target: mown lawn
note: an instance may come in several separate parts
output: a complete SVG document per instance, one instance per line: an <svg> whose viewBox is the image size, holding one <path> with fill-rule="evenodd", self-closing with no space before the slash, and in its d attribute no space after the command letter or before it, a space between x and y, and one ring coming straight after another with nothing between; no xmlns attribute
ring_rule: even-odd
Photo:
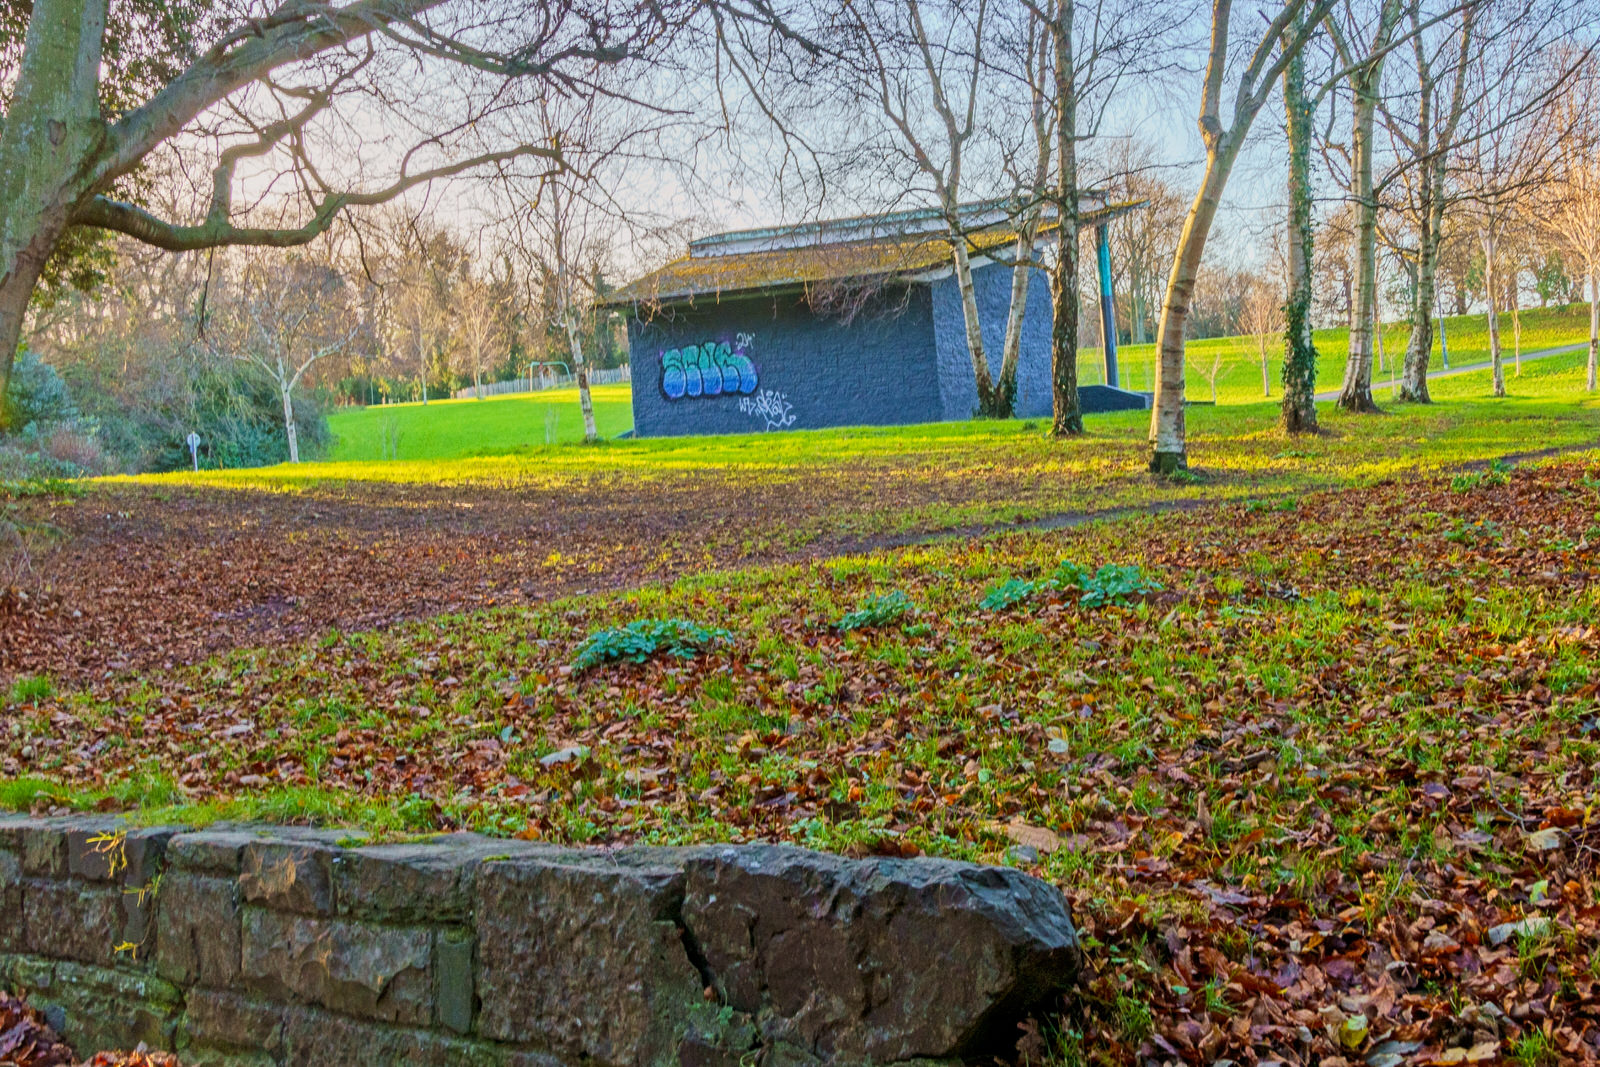
<svg viewBox="0 0 1600 1067"><path fill-rule="evenodd" d="M1274 497L1044 533L975 539L699 578L531 608L448 616L375 633L328 632L312 646L242 650L204 664L57 690L47 679L21 679L10 694L0 799L19 807L122 806L149 820L247 818L348 823L389 835L457 827L569 843L785 840L848 853L933 854L1021 865L1069 892L1098 968L1076 1015L1059 1021L1066 1055L1094 1062L1291 1058L1398 1054L1408 1064L1516 1057L1522 1063L1574 1062L1596 1052L1600 893L1594 874L1600 745L1600 451L1576 458L1328 493ZM587 637L639 618L680 618L728 633L697 656L572 668ZM1043 585L1066 561L1078 565L1063 588ZM839 623L863 607L876 617L850 631Z"/></svg>
<svg viewBox="0 0 1600 1067"><path fill-rule="evenodd" d="M335 412L328 421L337 441L324 460L333 464L400 461L411 464L512 455L543 457L550 447L581 441L582 425L576 389L475 399L375 406ZM1253 337L1194 340L1188 344L1187 390L1190 400L1207 401L1211 398L1210 373L1218 356L1217 397L1222 404L1259 404L1262 399L1260 366ZM1582 342L1587 336L1587 312L1576 304L1566 309L1536 309L1523 313L1524 351ZM1488 360L1487 326L1482 314L1446 319L1452 366ZM632 427L630 386L597 386L593 391L598 435L611 439ZM1348 332L1342 328L1316 331L1321 388L1336 388L1342 377ZM1148 389L1153 386L1154 345L1125 346L1119 350L1126 388ZM678 443L663 442L659 455L685 450L707 462L738 461L761 446L741 437L742 444L727 449L696 439ZM1098 348L1080 352L1080 372L1085 385L1103 381L1103 368ZM1409 329L1397 323L1384 329L1386 353L1401 356ZM1281 393L1281 344L1275 339L1268 347L1273 397ZM845 431L842 440L857 441L886 433L892 439L902 436L899 429ZM1375 383L1382 386L1389 378L1388 363L1374 370ZM1511 359L1509 317L1503 339L1508 366ZM924 427L907 431L912 440L927 433ZM1443 369L1437 342L1433 369ZM1532 373L1543 364L1531 361L1524 373ZM1121 420L1142 426L1142 418ZM1450 388L1443 395L1464 395Z"/></svg>
<svg viewBox="0 0 1600 1067"><path fill-rule="evenodd" d="M1216 379L1218 402L1227 404L1260 402L1262 398L1262 377L1258 346L1253 336L1191 340L1186 346L1186 387L1189 400L1210 401L1212 369L1220 355ZM1587 306L1575 304L1564 308L1532 309L1521 313L1523 352L1584 342L1588 336ZM1490 359L1486 315L1448 316L1444 321L1451 365L1458 367ZM1318 389L1337 389L1342 380L1348 345L1347 328L1315 330L1314 338L1318 351ZM1153 389L1155 345L1120 346L1119 355L1124 388ZM1374 365L1374 383L1388 381L1391 366L1402 359L1410 328L1402 323L1385 324L1382 337L1385 360ZM1080 373L1085 384L1103 382L1103 359L1097 347L1080 352ZM1281 336L1268 340L1267 350L1272 396L1281 396L1282 360ZM1509 366L1512 358L1512 333L1509 313L1501 316L1503 356ZM1431 368L1443 370L1441 342L1435 338Z"/></svg>
<svg viewBox="0 0 1600 1067"><path fill-rule="evenodd" d="M436 459L516 453L582 439L583 427L576 388L484 398L384 405L340 411L329 416L329 427L337 440L326 459L335 462ZM592 392L597 433L606 439L632 428L631 392L626 384L593 387Z"/></svg>

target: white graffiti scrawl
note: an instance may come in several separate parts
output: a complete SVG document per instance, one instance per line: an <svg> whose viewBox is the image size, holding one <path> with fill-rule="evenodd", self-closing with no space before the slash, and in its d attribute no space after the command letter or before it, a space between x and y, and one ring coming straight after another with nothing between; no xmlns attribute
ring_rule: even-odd
<svg viewBox="0 0 1600 1067"><path fill-rule="evenodd" d="M751 396L744 396L739 399L739 409L742 413L754 416L763 420L767 431L783 429L792 424L796 418L791 405L786 398L786 394L769 389L763 389Z"/></svg>

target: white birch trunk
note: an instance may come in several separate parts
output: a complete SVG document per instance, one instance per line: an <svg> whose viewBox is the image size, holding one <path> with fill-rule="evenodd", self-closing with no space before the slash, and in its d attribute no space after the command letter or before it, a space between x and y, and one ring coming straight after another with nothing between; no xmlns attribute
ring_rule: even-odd
<svg viewBox="0 0 1600 1067"><path fill-rule="evenodd" d="M1485 272L1484 276L1487 305L1487 321L1493 380L1493 396L1505 397L1504 371L1498 319L1499 310L1495 266L1495 256L1497 241L1491 229L1485 229L1479 233L1485 255Z"/></svg>
<svg viewBox="0 0 1600 1067"><path fill-rule="evenodd" d="M574 315L569 310L564 317L579 395L584 431L584 443L594 443L598 438L594 415L587 368Z"/></svg>

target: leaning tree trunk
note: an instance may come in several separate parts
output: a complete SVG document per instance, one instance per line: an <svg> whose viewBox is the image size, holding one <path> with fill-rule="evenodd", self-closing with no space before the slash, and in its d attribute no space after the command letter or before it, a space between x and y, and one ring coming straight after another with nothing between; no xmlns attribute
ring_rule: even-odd
<svg viewBox="0 0 1600 1067"><path fill-rule="evenodd" d="M108 0L35 0L9 102L0 127L0 397L5 393L32 293L48 258L65 231L76 201L90 194L87 162L101 147L106 132L97 95Z"/></svg>
<svg viewBox="0 0 1600 1067"><path fill-rule="evenodd" d="M957 233L952 238L955 277L961 301L966 335L978 397L978 414L983 417L1008 418L1012 412L1001 408L994 387L983 339L972 269L965 237ZM957 217L953 209L949 212L952 228L956 227Z"/></svg>
<svg viewBox="0 0 1600 1067"><path fill-rule="evenodd" d="M1357 214L1357 268L1356 291L1350 329L1348 355L1343 385L1338 401L1340 408L1357 413L1374 413L1378 411L1371 390L1373 357L1372 328L1376 305L1376 283L1377 207L1373 186L1373 133L1376 105L1375 67L1363 70L1352 78L1355 95L1353 137L1353 180Z"/></svg>
<svg viewBox="0 0 1600 1067"><path fill-rule="evenodd" d="M1149 470L1166 475L1187 467L1185 405L1185 332L1204 246L1242 140L1229 133L1219 133L1208 143L1206 170L1179 237L1158 327L1155 392L1151 421Z"/></svg>
<svg viewBox="0 0 1600 1067"><path fill-rule="evenodd" d="M1285 354L1283 372L1282 426L1290 434L1317 433L1318 424L1315 400L1317 357L1311 329L1313 224L1310 166L1312 106L1305 93L1303 56L1296 56L1286 67L1284 86L1289 154L1289 203L1285 321Z"/></svg>
<svg viewBox="0 0 1600 1067"><path fill-rule="evenodd" d="M1016 248L1017 263L1013 266L1011 293L1002 352L1002 361L999 379L996 385L998 407L1003 407L1007 417L1014 413L1023 322L1025 315L1033 267L1031 261L1035 252L1034 246L1037 235L1036 213L1031 213L1019 230Z"/></svg>

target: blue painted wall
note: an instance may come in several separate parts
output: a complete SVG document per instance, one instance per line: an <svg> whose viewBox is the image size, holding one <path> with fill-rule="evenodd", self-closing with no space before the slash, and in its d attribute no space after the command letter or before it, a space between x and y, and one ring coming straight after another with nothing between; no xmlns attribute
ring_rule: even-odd
<svg viewBox="0 0 1600 1067"><path fill-rule="evenodd" d="M846 323L835 315L816 313L798 296L744 298L662 309L648 319L630 318L629 335L635 434L645 436L730 433L856 425L896 425L972 418L977 405L958 292L952 277L884 294ZM1050 301L1046 275L1036 270L1030 285L1019 366L1017 414L1024 417L1048 416L1051 411L1049 372ZM989 263L974 274L991 368L998 375L1011 282L1011 268Z"/></svg>
<svg viewBox="0 0 1600 1067"><path fill-rule="evenodd" d="M835 316L815 314L798 296L748 298L662 309L651 320L629 319L629 336L635 433L641 436L730 433L854 425L883 425L937 421L944 416L936 373L929 287L922 284L881 297L846 323ZM678 369L689 349L720 370L700 367L698 389L681 380ZM756 381L749 382L740 355L748 360ZM706 343L713 345L709 360L704 358ZM714 375L716 390L705 387Z"/></svg>
<svg viewBox="0 0 1600 1067"><path fill-rule="evenodd" d="M976 414L978 403L959 290L953 275L933 283L933 313L943 420L970 419ZM1053 410L1050 376L1050 333L1053 319L1048 280L1043 269L1034 269L1030 279L1019 354L1016 415L1023 418L1049 417ZM974 287L978 301L986 354L992 376L998 379L1010 299L1012 267L992 262L974 270Z"/></svg>

